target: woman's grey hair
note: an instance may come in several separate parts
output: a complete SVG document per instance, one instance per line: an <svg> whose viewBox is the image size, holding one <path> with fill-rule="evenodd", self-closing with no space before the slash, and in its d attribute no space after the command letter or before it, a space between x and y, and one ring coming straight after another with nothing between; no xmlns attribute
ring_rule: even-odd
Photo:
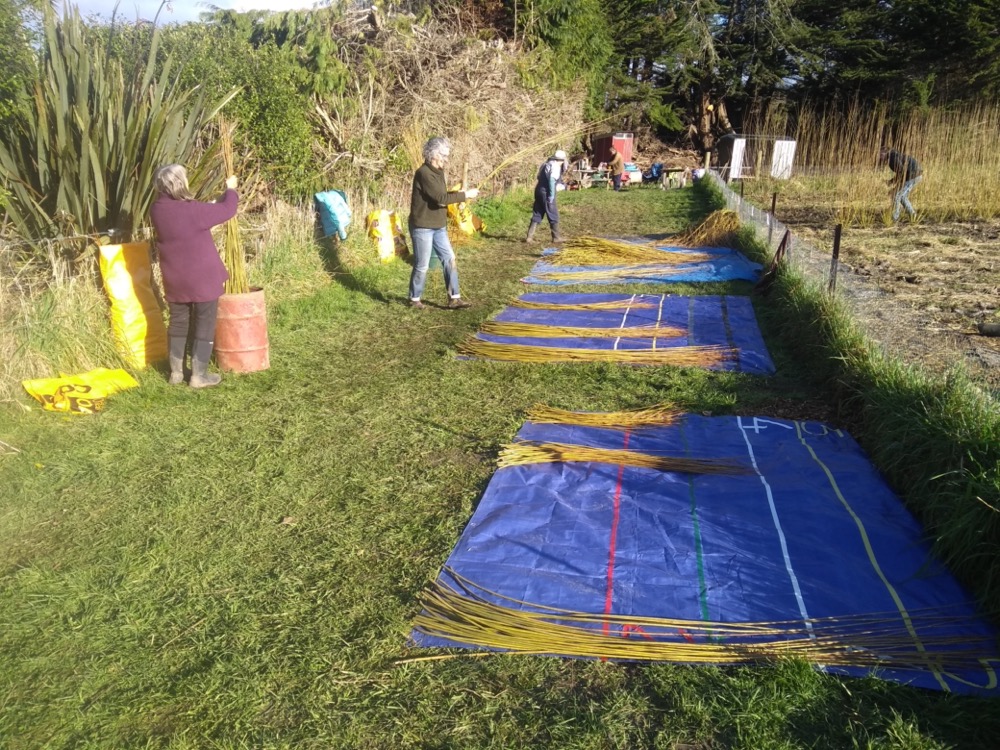
<svg viewBox="0 0 1000 750"><path fill-rule="evenodd" d="M423 148L423 156L426 162L430 163L434 159L438 157L445 156L442 152L450 152L451 145L448 139L443 137L434 137L427 141Z"/></svg>
<svg viewBox="0 0 1000 750"><path fill-rule="evenodd" d="M154 175L154 186L159 193L165 194L174 199L181 200L192 200L194 196L191 192L188 183L186 169L182 165L172 164L159 168Z"/></svg>

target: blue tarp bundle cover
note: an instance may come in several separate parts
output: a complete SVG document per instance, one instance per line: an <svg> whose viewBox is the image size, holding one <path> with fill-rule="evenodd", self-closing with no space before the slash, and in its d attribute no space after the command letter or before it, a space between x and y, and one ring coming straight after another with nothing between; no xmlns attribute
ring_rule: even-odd
<svg viewBox="0 0 1000 750"><path fill-rule="evenodd" d="M571 327L615 328L657 325L678 327L687 331L687 335L675 338L656 338L656 348L717 345L727 346L738 350L737 358L719 365L718 369L769 375L774 373L774 367L758 327L750 299L742 296L699 296L595 294L530 293L519 296L521 301L562 305L622 302L622 308L611 310L557 310L508 307L496 316L495 321ZM488 341L539 346L593 349L650 349L652 342L650 338L556 338L512 337L478 333L476 337Z"/></svg>
<svg viewBox="0 0 1000 750"><path fill-rule="evenodd" d="M336 233L341 241L345 240L347 236L347 228L350 223L352 216L345 193L339 190L330 190L314 194L314 202L319 215L325 238Z"/></svg>
<svg viewBox="0 0 1000 750"><path fill-rule="evenodd" d="M534 266L529 276L522 279L525 283L547 285L634 283L709 282L736 280L757 281L763 266L751 261L737 251L729 248L706 247L702 248L684 248L661 246L657 249L678 253L707 253L716 256L712 260L679 265L663 265L663 276L646 275L631 277L612 277L596 280L590 278L570 279L547 279L541 274L552 273L586 273L588 277L594 272L611 269L620 269L624 266L568 266L554 265L541 260ZM558 253L557 249L543 250L543 256ZM636 266L645 269L656 268L656 263Z"/></svg>
<svg viewBox="0 0 1000 750"><path fill-rule="evenodd" d="M707 417L688 415L672 426L635 431L526 422L516 439L565 443L689 457L739 459L748 473L732 476L681 473L606 464L574 462L514 466L498 469L446 564L438 583L455 587L451 571L486 591L476 595L508 610L538 611L541 606L602 616L666 618L696 623L799 623L794 638L807 647L822 635L832 636L850 654L880 655L894 645L897 660L873 666L810 658L831 673L873 676L922 687L965 693L996 695L997 632L977 614L972 600L932 556L920 528L849 435L821 423L754 417ZM488 641L457 642L415 630L412 637L419 646L495 647ZM605 632L609 638L652 638L620 621ZM679 632L690 647L726 640ZM898 654L912 654L919 664L903 660ZM877 639L889 631L896 634L888 641Z"/></svg>

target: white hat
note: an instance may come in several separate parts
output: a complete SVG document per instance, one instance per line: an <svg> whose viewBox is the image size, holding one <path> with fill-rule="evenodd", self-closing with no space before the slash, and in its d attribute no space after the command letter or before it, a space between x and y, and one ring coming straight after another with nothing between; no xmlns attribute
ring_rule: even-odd
<svg viewBox="0 0 1000 750"><path fill-rule="evenodd" d="M557 160L565 161L567 157L566 152L562 150L558 150L554 153L553 157Z"/></svg>

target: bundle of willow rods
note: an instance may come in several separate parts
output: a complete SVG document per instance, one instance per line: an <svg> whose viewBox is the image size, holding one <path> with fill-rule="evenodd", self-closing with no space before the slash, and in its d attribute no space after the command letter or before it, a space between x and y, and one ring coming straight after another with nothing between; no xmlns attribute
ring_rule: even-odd
<svg viewBox="0 0 1000 750"><path fill-rule="evenodd" d="M538 403L529 409L526 416L529 421L536 423L558 424L625 429L637 429L675 424L684 413L672 405L666 403L638 410L598 413L569 411Z"/></svg>
<svg viewBox="0 0 1000 750"><path fill-rule="evenodd" d="M657 349L591 349L562 347L535 346L520 344L491 342L472 336L458 345L458 352L464 355L502 361L535 363L588 362L615 362L638 365L664 365L710 367L719 365L735 357L736 351L723 345L668 347Z"/></svg>
<svg viewBox="0 0 1000 750"><path fill-rule="evenodd" d="M649 278L659 278L686 273L687 269L673 266L625 265L605 269L584 271L548 271L532 274L540 279L556 281L602 281L608 279Z"/></svg>
<svg viewBox="0 0 1000 750"><path fill-rule="evenodd" d="M552 264L573 266L608 265L620 262L639 264L657 264L675 265L699 263L711 260L716 255L705 253L679 252L659 249L654 246L617 241L598 237L582 237L566 241L558 252L551 256L550 260Z"/></svg>
<svg viewBox="0 0 1000 750"><path fill-rule="evenodd" d="M235 216L226 222L223 255L223 261L229 275L224 287L226 294L241 294L249 292L249 287L246 271L245 255L239 231L238 220ZM232 127L222 120L220 126L220 143L227 177L235 174L235 168L232 144Z"/></svg>
<svg viewBox="0 0 1000 750"><path fill-rule="evenodd" d="M532 604L502 596L471 583L450 569L445 569L458 588L437 583L421 596L422 611L414 620L414 629L426 635L482 647L503 649L518 654L556 654L582 657L709 664L747 664L769 662L785 657L796 657L824 666L888 667L929 671L939 674L946 670L983 669L983 661L995 657L994 649L983 638L971 639L945 634L916 638L912 623L902 622L899 613L878 613L814 619L767 622L709 622L625 615L574 612ZM920 627L942 627L961 622L960 618L943 618L934 610L909 614ZM621 637L625 627L642 627L643 638ZM493 603L485 597L510 602L510 607Z"/></svg>
<svg viewBox="0 0 1000 750"><path fill-rule="evenodd" d="M611 301L584 303L573 303L539 302L517 299L511 302L509 306L525 309L546 310L589 311L600 311L634 309L655 309L657 305L651 302L635 302L629 299L617 301Z"/></svg>
<svg viewBox="0 0 1000 750"><path fill-rule="evenodd" d="M660 471L705 474L734 475L748 473L748 467L739 461L728 459L705 459L671 456L660 456L628 450L599 448L590 446L550 442L525 441L505 445L501 450L498 462L500 468L531 464L577 462L600 463L654 469Z"/></svg>
<svg viewBox="0 0 1000 750"><path fill-rule="evenodd" d="M714 246L730 246L740 226L739 216L735 211L727 209L715 211L699 224L692 228L669 238L669 243L674 246L685 247Z"/></svg>
<svg viewBox="0 0 1000 750"><path fill-rule="evenodd" d="M489 321L482 325L480 332L498 336L540 338L562 338L566 337L583 338L676 338L686 335L687 330L673 326L647 325L627 327L584 327L562 326L513 322Z"/></svg>

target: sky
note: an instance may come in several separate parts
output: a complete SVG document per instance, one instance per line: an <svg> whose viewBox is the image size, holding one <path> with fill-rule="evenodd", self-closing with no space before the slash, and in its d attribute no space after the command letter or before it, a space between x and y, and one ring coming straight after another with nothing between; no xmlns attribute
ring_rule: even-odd
<svg viewBox="0 0 1000 750"><path fill-rule="evenodd" d="M267 10L280 11L296 9L308 9L317 4L314 0L171 0L160 14L159 23L180 23L197 20L200 13L209 10L209 6L239 10ZM155 16L162 0L120 0L117 13L119 17L127 19L139 18L151 21ZM95 13L109 19L117 0L76 0L75 2L84 18Z"/></svg>

